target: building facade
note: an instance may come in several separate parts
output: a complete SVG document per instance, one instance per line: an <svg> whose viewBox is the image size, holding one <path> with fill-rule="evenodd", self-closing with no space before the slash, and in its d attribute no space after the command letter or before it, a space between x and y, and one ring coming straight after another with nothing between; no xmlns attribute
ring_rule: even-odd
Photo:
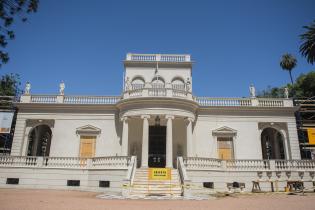
<svg viewBox="0 0 315 210"><path fill-rule="evenodd" d="M127 54L124 64L124 84L121 96L69 96L64 94L65 85L61 82L59 95L31 95L30 84L26 86L25 92L17 106L19 110L11 152L11 156L1 158L1 184L8 187L8 178L19 178L19 187L59 188L75 188L72 183L79 181L80 189L130 193L137 192L145 194L150 193L141 188L141 182L137 178L149 168L171 168L176 187L174 191L180 194L193 192L197 193L229 190L229 183L237 182L246 184L244 190L250 190L252 181L259 179L276 179L280 182L291 179L298 180L303 179L314 180L315 162L301 160L294 113L296 109L290 98L276 99L255 98L255 87L250 86L250 98L220 98L200 97L193 95L192 61L189 55L137 54Z"/></svg>

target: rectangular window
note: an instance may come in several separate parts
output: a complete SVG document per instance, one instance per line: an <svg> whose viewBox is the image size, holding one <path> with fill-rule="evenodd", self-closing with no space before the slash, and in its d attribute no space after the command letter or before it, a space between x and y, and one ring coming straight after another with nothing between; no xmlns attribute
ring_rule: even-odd
<svg viewBox="0 0 315 210"><path fill-rule="evenodd" d="M110 181L99 181L99 187L106 187L104 188L110 187Z"/></svg>
<svg viewBox="0 0 315 210"><path fill-rule="evenodd" d="M83 158L91 158L95 156L95 148L96 136L81 136L80 139L80 157Z"/></svg>
<svg viewBox="0 0 315 210"><path fill-rule="evenodd" d="M214 187L214 183L212 182L203 182L203 186L204 188L208 188L213 189Z"/></svg>
<svg viewBox="0 0 315 210"><path fill-rule="evenodd" d="M19 178L7 178L6 184L11 184L18 185L19 183Z"/></svg>
<svg viewBox="0 0 315 210"><path fill-rule="evenodd" d="M217 138L218 152L218 158L224 160L229 160L234 159L233 142L233 138L231 137L219 137Z"/></svg>
<svg viewBox="0 0 315 210"><path fill-rule="evenodd" d="M80 180L67 180L67 186L80 186Z"/></svg>

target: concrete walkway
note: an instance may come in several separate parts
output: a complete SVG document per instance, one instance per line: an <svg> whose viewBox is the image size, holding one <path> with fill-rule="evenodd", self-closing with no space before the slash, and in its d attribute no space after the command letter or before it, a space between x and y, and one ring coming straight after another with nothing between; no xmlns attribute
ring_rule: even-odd
<svg viewBox="0 0 315 210"><path fill-rule="evenodd" d="M190 209L201 210L205 209L218 210L275 210L297 210L301 209L306 210L314 210L315 194L308 194L304 196L298 195L274 194L258 194L230 196L221 198L206 200L131 200L109 199L102 199L100 194L90 192L68 191L46 190L31 190L9 189L0 189L0 209L3 210L59 210L83 210L87 209L92 210L120 210L124 209L131 210L186 210Z"/></svg>

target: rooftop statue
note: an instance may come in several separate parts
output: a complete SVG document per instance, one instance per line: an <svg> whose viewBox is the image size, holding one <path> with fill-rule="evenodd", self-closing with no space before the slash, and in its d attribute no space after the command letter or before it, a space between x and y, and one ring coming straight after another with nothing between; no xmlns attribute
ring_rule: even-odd
<svg viewBox="0 0 315 210"><path fill-rule="evenodd" d="M65 83L62 81L59 86L59 93L60 95L64 95Z"/></svg>
<svg viewBox="0 0 315 210"><path fill-rule="evenodd" d="M289 97L289 92L287 87L285 87L284 90L284 95L287 100Z"/></svg>
<svg viewBox="0 0 315 210"><path fill-rule="evenodd" d="M251 84L249 88L250 92L250 97L252 98L256 98L256 92L255 88L253 84Z"/></svg>
<svg viewBox="0 0 315 210"><path fill-rule="evenodd" d="M28 81L25 86L24 94L26 95L30 95L30 93L31 85Z"/></svg>

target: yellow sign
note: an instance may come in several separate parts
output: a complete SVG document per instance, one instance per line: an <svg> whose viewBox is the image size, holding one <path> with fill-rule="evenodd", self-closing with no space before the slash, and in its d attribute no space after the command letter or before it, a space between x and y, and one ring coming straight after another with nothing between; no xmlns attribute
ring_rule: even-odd
<svg viewBox="0 0 315 210"><path fill-rule="evenodd" d="M307 130L308 136L309 144L314 144L315 146L315 128L308 128Z"/></svg>
<svg viewBox="0 0 315 210"><path fill-rule="evenodd" d="M171 169L169 168L149 168L149 180L171 180Z"/></svg>

